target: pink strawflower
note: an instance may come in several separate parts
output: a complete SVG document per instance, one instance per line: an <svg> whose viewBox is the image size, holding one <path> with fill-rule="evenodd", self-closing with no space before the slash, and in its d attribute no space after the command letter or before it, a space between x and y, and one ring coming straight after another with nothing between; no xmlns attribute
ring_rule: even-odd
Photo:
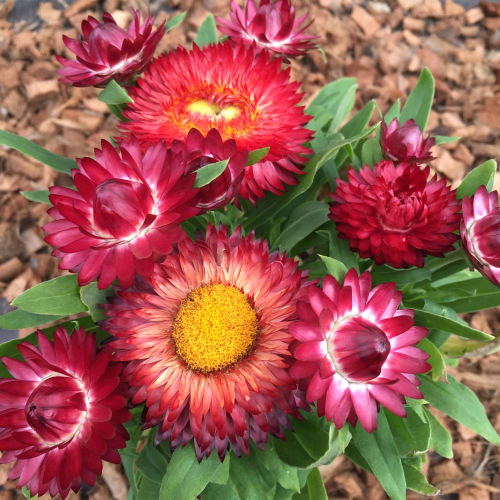
<svg viewBox="0 0 500 500"><path fill-rule="evenodd" d="M0 450L5 451L0 460L1 464L15 462L9 476L11 480L18 478L17 488L26 486L32 496L48 493L53 497L59 494L64 500L71 490L78 492L83 482L93 486L97 474L102 474L102 460L114 463L120 463L119 449L125 448L128 434L122 424L130 420L131 414L125 407L127 401L124 396L127 387L119 381L123 365L110 362L111 351L97 351L96 335L86 334L83 328L74 331L71 338L64 328L57 327L52 343L41 330L36 333L38 348L26 341L17 346L26 363L12 358L1 359L14 378L0 379Z"/></svg>
<svg viewBox="0 0 500 500"><path fill-rule="evenodd" d="M413 319L414 311L409 309L398 309L402 299L402 292L397 292L395 283L384 283L371 290L372 279L368 271L359 276L352 268L348 273L342 286L331 276L325 276L322 290L318 287L309 288L307 301L298 304L297 309L300 320L290 325L290 332L297 341L292 353L296 360L291 369L291 374L299 383L299 388L307 391L307 401L317 403L318 414L333 422L339 430L347 421L354 427L358 419L367 433L377 429L377 414L381 405L400 417L405 417L405 396L415 399L424 398L417 387L420 383L415 374L428 372L431 367L425 360L430 356L414 346L427 335L428 329L414 325Z"/></svg>
<svg viewBox="0 0 500 500"><path fill-rule="evenodd" d="M147 16L141 26L140 11L133 11L134 17L131 24L127 30L120 28L112 16L106 12L103 16L103 24L91 16L82 22L82 33L86 39L75 40L63 35L63 40L68 49L76 55L76 60L69 60L56 55L58 62L65 66L57 72L61 77L60 81L78 87L96 86L104 88L111 79L121 84L127 83L135 76L141 73L146 65L152 58L155 50L165 31L165 22L153 32L154 17Z"/></svg>
<svg viewBox="0 0 500 500"><path fill-rule="evenodd" d="M388 158L398 162L402 162L419 164L426 163L435 159L430 152L435 143L435 138L429 136L424 141L422 131L413 118L400 126L397 118L393 118L388 127L383 121L381 133L380 143L385 156Z"/></svg>
<svg viewBox="0 0 500 500"><path fill-rule="evenodd" d="M473 197L464 197L462 202L463 218L460 229L462 247L475 268L494 284L500 287L500 209L498 205L498 191L493 191L489 195L485 186L480 186Z"/></svg>
<svg viewBox="0 0 500 500"><path fill-rule="evenodd" d="M228 36L233 43L243 43L247 45L255 44L258 52L267 50L290 57L303 55L310 49L315 48L313 41L318 37L314 35L309 35L304 32L312 24L312 20L302 27L307 20L308 14L295 18L295 9L290 0L263 0L257 5L256 0L246 0L243 11L237 4L235 0L231 0L230 22L222 17L217 17L218 27L223 34Z"/></svg>

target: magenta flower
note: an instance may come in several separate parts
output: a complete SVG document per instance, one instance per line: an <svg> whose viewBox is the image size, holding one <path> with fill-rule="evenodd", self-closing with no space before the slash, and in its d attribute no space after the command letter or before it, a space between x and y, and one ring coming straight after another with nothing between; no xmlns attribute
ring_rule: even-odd
<svg viewBox="0 0 500 500"><path fill-rule="evenodd" d="M223 141L219 132L215 129L211 129L205 138L197 129L192 129L187 135L185 141L174 140L171 147L174 153L182 153L186 162L186 175L196 172L201 167L224 160L229 159L229 163L223 173L207 185L199 189L197 207L204 212L216 209L229 204L241 188L245 174L245 168L248 155L247 151L238 151L236 140Z"/></svg>
<svg viewBox="0 0 500 500"><path fill-rule="evenodd" d="M394 118L388 126L383 122L381 132L380 143L385 156L393 161L420 164L428 162L435 159L430 152L435 143L435 138L429 136L424 141L422 131L413 119L407 121L400 126L397 118Z"/></svg>
<svg viewBox="0 0 500 500"><path fill-rule="evenodd" d="M86 158L78 160L79 169L71 171L77 191L62 187L50 187L50 198L53 207L47 213L55 220L42 227L48 235L44 240L55 248L52 255L60 257L59 268L77 272L80 286L86 285L98 277L98 288L105 289L117 278L121 288L129 288L137 273L148 278L151 274L155 263L160 261L173 250L173 244L185 238L185 233L180 227L180 223L198 213L196 195L198 190L192 188L195 178L195 174L185 175L185 161L182 154L175 154L162 142L150 146L144 154L134 137L129 142L123 141L117 151L109 142L102 141L102 150L95 149L96 159Z"/></svg>
<svg viewBox="0 0 500 500"><path fill-rule="evenodd" d="M0 463L15 462L8 479L18 478L18 489L26 485L32 496L48 493L53 497L59 493L64 500L71 489L77 493L83 482L93 486L97 474L102 474L102 460L114 463L120 463L119 449L125 448L128 434L122 424L130 420L131 414L125 407L126 385L120 382L122 364L110 362L111 350L96 352L96 336L85 333L83 328L74 331L71 338L65 329L57 327L52 343L41 330L36 333L38 348L27 342L22 342L18 348L26 363L12 358L1 359L14 378L0 379L0 449L6 452L1 456Z"/></svg>
<svg viewBox="0 0 500 500"><path fill-rule="evenodd" d="M299 382L299 388L306 391L307 402L317 402L318 415L324 415L340 429L347 421L354 427L358 419L367 433L377 429L377 414L381 405L400 417L405 417L405 396L416 399L424 398L417 387L420 383L415 374L428 372L431 367L426 361L429 355L414 346L429 333L426 328L414 326L413 317L414 311L407 309L398 310L402 297L402 292L397 292L395 283L384 283L371 290L371 275L367 271L358 277L356 270L352 269L348 272L342 287L332 276L325 276L322 290L317 287L309 288L307 302L298 303L297 310L300 320L290 325L290 332L297 341L292 353L296 360L291 369L291 376Z"/></svg>
<svg viewBox="0 0 500 500"><path fill-rule="evenodd" d="M217 16L219 30L230 38L234 44L241 43L248 45L255 43L258 52L266 49L275 53L290 57L302 55L316 46L312 41L318 36L305 34L305 30L309 27L312 21L303 26L301 25L307 20L308 14L295 19L295 9L290 0L261 0L258 7L255 0L245 0L244 11L239 7L236 2L232 0L231 4L230 21Z"/></svg>
<svg viewBox="0 0 500 500"><path fill-rule="evenodd" d="M462 239L461 244L464 251L476 269L495 285L500 286L500 209L498 205L498 191L488 194L486 186L481 186L472 198L464 197L462 202L463 218L460 229Z"/></svg>
<svg viewBox="0 0 500 500"><path fill-rule="evenodd" d="M334 201L330 206L330 218L335 221L339 237L349 241L351 250L358 252L362 258L373 258L378 265L387 263L396 268L414 266L423 267L425 254L442 257L444 253L454 250L453 243L460 238L454 232L458 230L460 218L460 200L456 199L455 193L446 184L446 179L437 180L437 176L428 181L430 168L421 169L418 165L401 163L396 166L390 161L381 161L371 170L368 166L358 172L351 168L348 174L349 181L338 180L336 192L330 195Z"/></svg>
<svg viewBox="0 0 500 500"><path fill-rule="evenodd" d="M82 30L85 40L80 40L71 39L64 35L63 40L68 49L76 55L76 60L68 60L56 54L57 61L65 67L58 70L61 82L70 84L76 87L85 87L89 86L104 87L111 79L123 85L128 82L136 75L140 74L153 56L155 50L165 31L164 23L153 32L154 17L147 16L141 26L140 19L140 11L133 11L134 15L133 21L127 30L120 28L109 13L103 13L103 24L91 16L82 22Z"/></svg>

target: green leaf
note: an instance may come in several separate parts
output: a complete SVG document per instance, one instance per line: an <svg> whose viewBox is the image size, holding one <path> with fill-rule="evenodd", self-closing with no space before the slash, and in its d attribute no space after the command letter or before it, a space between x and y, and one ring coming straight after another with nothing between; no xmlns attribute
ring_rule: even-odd
<svg viewBox="0 0 500 500"><path fill-rule="evenodd" d="M491 191L495 175L497 168L497 164L495 160L492 159L485 162L471 171L467 175L457 189L456 195L459 200L466 196L470 197L474 195L478 188L483 185L487 187L488 191Z"/></svg>
<svg viewBox="0 0 500 500"><path fill-rule="evenodd" d="M193 443L189 442L184 448L177 447L167 468L167 472L163 478L161 486L159 500L195 500L198 495L202 492L221 467L228 467L230 461L228 455L222 465L217 453L212 453L208 458L204 458L199 464L195 451Z"/></svg>
<svg viewBox="0 0 500 500"><path fill-rule="evenodd" d="M0 144L9 147L18 151L41 162L55 170L65 173L70 174L72 169L76 169L77 165L75 161L53 153L30 141L24 138L6 131L0 131Z"/></svg>
<svg viewBox="0 0 500 500"><path fill-rule="evenodd" d="M338 432L335 426L329 424L313 414L307 414L304 420L293 419L293 424L294 432L285 430L286 442L273 438L273 446L281 460L286 464L301 469L306 469L330 463L340 454L340 447L338 441Z"/></svg>
<svg viewBox="0 0 500 500"><path fill-rule="evenodd" d="M328 273L335 278L340 285L342 285L344 281L346 275L348 271L347 267L341 262L333 258L321 255L318 255L324 263L327 269Z"/></svg>
<svg viewBox="0 0 500 500"><path fill-rule="evenodd" d="M406 484L402 465L399 457L398 450L384 412L380 412L378 416L378 430L368 434L361 426L358 421L357 426L351 431L354 444L389 496L394 500L406 500Z"/></svg>
<svg viewBox="0 0 500 500"><path fill-rule="evenodd" d="M143 475L152 481L153 481L160 486L167 470L168 462L162 453L155 448L150 439L141 451L136 461L136 465Z"/></svg>
<svg viewBox="0 0 500 500"><path fill-rule="evenodd" d="M395 269L387 265L380 266L374 265L371 272L372 276L372 285L374 286L382 283L393 282L398 286L400 286L425 280L431 278L431 273L428 267L404 269Z"/></svg>
<svg viewBox="0 0 500 500"><path fill-rule="evenodd" d="M112 297L117 296L113 288L109 287L103 290L99 290L97 286L97 282L93 282L80 288L80 296L81 300L87 307L94 322L100 321L106 318L104 311L100 305L108 303L108 297Z"/></svg>
<svg viewBox="0 0 500 500"><path fill-rule="evenodd" d="M423 132L425 130L430 113L434 96L435 88L434 79L430 71L426 68L424 68L415 87L409 96L401 112L399 121L400 125L413 118Z"/></svg>
<svg viewBox="0 0 500 500"><path fill-rule="evenodd" d="M391 107L386 113L384 117L384 124L389 125L391 121L395 118L399 119L400 113L401 102L399 98L398 98Z"/></svg>
<svg viewBox="0 0 500 500"><path fill-rule="evenodd" d="M317 232L329 240L329 256L343 263L347 269L355 268L358 272L359 270L358 262L354 253L350 251L348 242L340 239L334 225L331 225L328 229L328 231L319 231Z"/></svg>
<svg viewBox="0 0 500 500"><path fill-rule="evenodd" d="M159 498L160 492L160 486L157 482L153 481L146 477L142 477L142 479L139 487L137 500L155 500Z"/></svg>
<svg viewBox="0 0 500 500"><path fill-rule="evenodd" d="M361 163L363 166L367 165L371 168L382 159L382 151L378 140L373 138L365 141L363 144L361 152Z"/></svg>
<svg viewBox="0 0 500 500"><path fill-rule="evenodd" d="M292 498L292 500L328 500L328 498L324 483L318 468L314 468L309 474L306 483L304 487L300 492L295 494Z"/></svg>
<svg viewBox="0 0 500 500"><path fill-rule="evenodd" d="M430 448L432 449L442 456L449 459L453 458L452 443L452 439L450 434L446 428L441 424L431 411L424 407L424 410L426 417L430 424L431 428L431 433Z"/></svg>
<svg viewBox="0 0 500 500"><path fill-rule="evenodd" d="M16 298L11 304L26 311L38 314L46 314L63 316L67 316L87 311L87 308L80 298L80 288L78 285L76 275L66 275L51 280L32 287Z"/></svg>
<svg viewBox="0 0 500 500"><path fill-rule="evenodd" d="M356 78L349 77L351 78L340 78L324 86L312 101L306 111L307 115L311 113L310 109L316 107L330 107L332 104L335 105L337 101L341 100L344 95L353 87L357 87L357 82Z"/></svg>
<svg viewBox="0 0 500 500"><path fill-rule="evenodd" d="M338 436L340 448L342 452L343 453L344 453L352 438L351 432L350 432L348 423L347 425L346 423L338 432Z"/></svg>
<svg viewBox="0 0 500 500"><path fill-rule="evenodd" d="M285 227L274 243L274 248L278 248L282 251L290 251L294 246L324 223L328 221L329 208L326 204L315 201L311 201L303 204L293 211L289 218Z"/></svg>
<svg viewBox="0 0 500 500"><path fill-rule="evenodd" d="M45 203L50 205L49 194L50 194L49 190L41 190L37 191L20 191L21 194L26 198L31 201Z"/></svg>
<svg viewBox="0 0 500 500"><path fill-rule="evenodd" d="M435 141L435 145L446 144L455 142L461 139L459 138L461 137L452 137L436 135L435 137L434 135Z"/></svg>
<svg viewBox="0 0 500 500"><path fill-rule="evenodd" d="M202 23L199 29L198 33L194 42L197 46L201 48L205 45L207 46L213 43L216 44L218 41L217 30L215 20L213 14L209 14Z"/></svg>
<svg viewBox="0 0 500 500"><path fill-rule="evenodd" d="M424 375L419 377L422 383L420 387L425 399L436 408L467 427L476 432L494 444L500 445L500 437L495 430L487 418L485 410L482 404L474 393L467 387L459 382L449 374L448 379L449 383L437 382Z"/></svg>
<svg viewBox="0 0 500 500"><path fill-rule="evenodd" d="M266 156L270 149L269 147L263 147L265 148L258 149L253 151L249 153L247 161L246 166L251 166L259 162Z"/></svg>
<svg viewBox="0 0 500 500"><path fill-rule="evenodd" d="M425 338L418 343L417 347L428 353L430 357L427 361L432 367L431 373L432 379L436 381L442 378L446 373L446 366L442 355L438 348L431 342Z"/></svg>
<svg viewBox="0 0 500 500"><path fill-rule="evenodd" d="M434 487L428 483L427 479L423 473L415 468L405 464L403 464L403 469L407 486L410 489L414 491L423 495L429 495L433 496L438 494L438 490Z"/></svg>
<svg viewBox="0 0 500 500"><path fill-rule="evenodd" d="M166 23L165 28L165 33L167 33L174 28L180 25L183 21L185 16L186 16L186 12L184 12L174 16Z"/></svg>
<svg viewBox="0 0 500 500"><path fill-rule="evenodd" d="M33 496L32 497L30 492L26 486L23 486L21 490L25 498L26 498L29 500L36 500L38 499L38 495Z"/></svg>
<svg viewBox="0 0 500 500"><path fill-rule="evenodd" d="M196 188L200 188L208 184L221 175L224 171L228 165L229 159L228 159L214 163L211 163L203 167L199 168L196 172L196 179L193 185Z"/></svg>
<svg viewBox="0 0 500 500"><path fill-rule="evenodd" d="M397 416L386 409L384 409L385 415L398 450L399 456L402 457L408 456L414 452L416 447L413 437L408 431L403 418Z"/></svg>
<svg viewBox="0 0 500 500"><path fill-rule="evenodd" d="M500 306L500 291L492 293L478 294L473 296L461 298L447 303L447 306L451 308L458 313L468 313L488 309L492 309Z"/></svg>
<svg viewBox="0 0 500 500"><path fill-rule="evenodd" d="M301 489L298 476L298 470L282 462L278 456L271 443L268 443L265 448L264 453L260 450L256 449L256 460L261 462L265 467L275 475L278 482L282 487L288 490L292 490L297 492Z"/></svg>
<svg viewBox="0 0 500 500"><path fill-rule="evenodd" d="M410 407L406 408L407 412L407 418L403 419L405 425L408 433L410 434L413 440L414 446L412 451L415 453L426 453L430 446L431 429L430 424L427 420L422 410L422 406ZM420 412L423 418L419 414Z"/></svg>
<svg viewBox="0 0 500 500"><path fill-rule="evenodd" d="M107 85L104 90L100 92L98 96L98 100L105 103L109 105L117 105L121 104L132 103L133 99L128 95L127 91L118 84L115 80L111 80Z"/></svg>
<svg viewBox="0 0 500 500"><path fill-rule="evenodd" d="M28 312L22 309L17 309L0 316L0 329L17 330L17 329L34 327L44 325L64 317L64 315L54 315L36 314Z"/></svg>

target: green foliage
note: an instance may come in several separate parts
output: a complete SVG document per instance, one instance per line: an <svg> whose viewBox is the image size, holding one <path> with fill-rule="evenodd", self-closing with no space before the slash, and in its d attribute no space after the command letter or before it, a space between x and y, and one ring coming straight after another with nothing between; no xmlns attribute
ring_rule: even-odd
<svg viewBox="0 0 500 500"><path fill-rule="evenodd" d="M215 20L213 14L209 14L202 23L200 27L197 35L194 42L197 46L201 48L205 45L207 46L213 43L214 44L218 42L217 30Z"/></svg>
<svg viewBox="0 0 500 500"><path fill-rule="evenodd" d="M429 70L425 67L420 76L418 82L408 98L401 112L399 119L400 124L402 124L410 119L414 119L423 132L425 130L432 106L435 90L434 78Z"/></svg>
<svg viewBox="0 0 500 500"><path fill-rule="evenodd" d="M174 28L180 25L183 21L186 15L186 11L182 13L178 14L169 19L165 26L165 33L167 33Z"/></svg>
<svg viewBox="0 0 500 500"><path fill-rule="evenodd" d="M50 194L49 190L40 190L38 191L20 191L21 194L26 198L31 201L44 203L49 204L50 204L49 195Z"/></svg>
<svg viewBox="0 0 500 500"><path fill-rule="evenodd" d="M218 162L212 163L200 168L196 172L196 179L193 185L196 188L200 188L208 184L221 175L224 171L229 163L229 158Z"/></svg>
<svg viewBox="0 0 500 500"><path fill-rule="evenodd" d="M488 160L479 166L473 169L465 178L457 190L457 198L461 199L466 196L471 197L479 187L483 185L487 187L488 191L491 191L495 175L497 168L497 164L495 160Z"/></svg>
<svg viewBox="0 0 500 500"><path fill-rule="evenodd" d="M269 147L265 147L253 151L249 153L247 161L246 166L251 166L259 162L266 156L270 149Z"/></svg>

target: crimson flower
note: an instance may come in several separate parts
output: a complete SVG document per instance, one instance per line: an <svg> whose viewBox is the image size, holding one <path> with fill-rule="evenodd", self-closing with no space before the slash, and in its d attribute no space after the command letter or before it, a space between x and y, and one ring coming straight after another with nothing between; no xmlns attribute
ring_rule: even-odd
<svg viewBox="0 0 500 500"><path fill-rule="evenodd" d="M71 84L75 87L85 87L89 86L104 87L111 79L123 84L129 82L134 76L140 74L146 65L152 58L155 50L165 31L165 22L153 32L154 17L147 16L141 26L140 11L133 11L134 17L132 22L127 30L120 28L112 16L106 12L103 16L103 24L91 16L82 22L82 30L85 40L75 40L63 35L63 40L68 49L76 55L76 60L69 60L56 55L57 61L65 67L58 70L61 82Z"/></svg>
<svg viewBox="0 0 500 500"><path fill-rule="evenodd" d="M234 140L223 141L217 129L210 130L205 138L198 130L192 129L187 135L185 142L174 140L171 147L174 153L182 153L186 163L186 176L207 165L229 159L229 163L221 175L199 190L197 198L197 207L204 212L225 206L230 203L240 189L245 175L245 168L248 155L247 151L239 151Z"/></svg>
<svg viewBox="0 0 500 500"><path fill-rule="evenodd" d="M495 285L500 286L500 209L498 205L498 191L493 191L489 195L485 186L480 186L473 197L464 197L462 203L463 217L460 228L462 248L476 269Z"/></svg>
<svg viewBox="0 0 500 500"><path fill-rule="evenodd" d="M339 237L349 241L351 250L358 252L362 258L373 258L378 265L387 263L396 268L413 266L424 267L424 255L442 257L444 253L454 250L453 244L459 237L453 232L458 230L460 218L460 201L456 199L455 192L448 187L445 179L437 180L437 176L428 181L430 167L422 169L417 165L402 163L395 166L392 161L382 161L371 169L366 167L358 172L351 168L348 173L349 182L339 180L336 192L330 195L334 201L330 206L330 218L335 221Z"/></svg>
<svg viewBox="0 0 500 500"><path fill-rule="evenodd" d="M435 159L430 152L435 143L435 138L429 136L424 141L422 131L413 118L400 126L397 118L394 118L388 126L383 122L381 132L380 143L385 156L393 161L420 164L428 162Z"/></svg>
<svg viewBox="0 0 500 500"><path fill-rule="evenodd" d="M47 212L55 220L42 227L48 235L44 240L55 248L52 255L60 257L59 268L77 272L80 286L86 285L98 277L98 288L105 289L117 278L121 287L126 288L131 285L137 273L146 277L152 275L154 263L172 251L172 244L184 239L185 234L179 225L183 221L199 212L196 199L197 190L191 187L195 179L195 174L185 176L185 162L182 154L175 154L162 142L150 147L143 155L137 141L133 138L129 141L123 141L117 151L109 142L102 141L102 150L95 149L96 159L86 158L78 160L79 169L72 170L76 191L62 187L51 187L49 199L53 205Z"/></svg>
<svg viewBox="0 0 500 500"><path fill-rule="evenodd" d="M26 486L32 496L43 495L48 491L53 498L59 493L64 500L71 489L77 493L83 482L93 486L97 474L102 474L102 460L120 464L120 456L117 450L125 447L128 434L122 424L130 420L131 414L125 407L125 384L119 382L123 365L110 362L110 352L96 350L96 336L85 333L83 328L74 331L71 338L64 328L58 327L52 343L42 331L36 332L38 347L23 341L18 348L26 363L13 358L1 358L4 364L14 378L0 379L0 449L5 451L1 458L0 463L15 462L10 474L9 479L19 478L17 488Z"/></svg>
<svg viewBox="0 0 500 500"><path fill-rule="evenodd" d="M311 49L316 47L312 41L318 36L305 34L305 30L311 25L312 21L302 26L307 19L308 13L295 19L295 9L290 0L261 0L258 6L255 0L245 0L244 11L237 5L236 1L232 0L231 4L230 21L217 16L218 28L223 34L228 36L233 43L243 43L247 45L255 44L257 51L267 50L286 56L297 56L302 55Z"/></svg>
<svg viewBox="0 0 500 500"><path fill-rule="evenodd" d="M123 113L129 121L119 124L123 131L135 135L144 146L164 139L169 145L175 140L184 140L191 129L195 128L205 135L213 128L217 129L223 140L234 139L239 150L248 152L270 146L270 151L260 163L246 168L240 195L254 203L268 191L281 195L285 188L284 184L294 185L298 182L294 174L300 174L306 159L300 155L312 152L302 144L310 139L313 133L303 126L312 118L304 114L303 107L297 106L303 94L297 93L300 83L289 83L290 70L281 70L281 59L270 60L269 53L264 52L255 57L255 49L242 46L233 49L228 41L200 49L195 45L190 53L182 47L161 56L150 64L135 88L130 90L130 95L134 102L129 104Z"/></svg>
<svg viewBox="0 0 500 500"><path fill-rule="evenodd" d="M253 234L243 238L239 228L230 236L226 228L216 229L209 224L206 235L194 242L189 239L179 243L177 250L155 267L149 291L134 289L118 292L118 297L104 307L109 318L102 326L116 338L111 344L118 360L128 361L123 378L131 387L132 404L147 404L143 419L146 428L157 426L156 443L169 439L171 447L183 446L193 438L198 459L210 455L214 447L222 460L230 446L238 455L249 454L250 439L263 449L269 434L284 439L283 427L291 429L288 414L301 419L298 407L306 407L288 373L291 360L289 346L293 340L287 326L296 319L296 302L305 296L310 283L293 260L277 253L270 254L266 241L253 240Z"/></svg>
<svg viewBox="0 0 500 500"><path fill-rule="evenodd" d="M309 402L317 402L318 416L324 415L340 429L347 421L354 427L358 419L365 430L370 433L377 428L377 414L381 405L400 417L407 417L404 407L405 397L420 399L424 397L417 387L421 384L415 374L424 373L432 369L426 361L428 354L413 346L428 334L427 328L415 326L413 320L414 311L407 309L398 310L402 297L402 292L397 292L395 283L384 283L371 290L372 279L369 271L359 275L352 269L348 272L342 287L332 276L325 276L322 290L318 287L310 287L307 301L297 304L297 310L300 320L290 325L290 332L296 339L292 353L296 360L289 373L299 382L299 388L306 390L306 397Z"/></svg>

